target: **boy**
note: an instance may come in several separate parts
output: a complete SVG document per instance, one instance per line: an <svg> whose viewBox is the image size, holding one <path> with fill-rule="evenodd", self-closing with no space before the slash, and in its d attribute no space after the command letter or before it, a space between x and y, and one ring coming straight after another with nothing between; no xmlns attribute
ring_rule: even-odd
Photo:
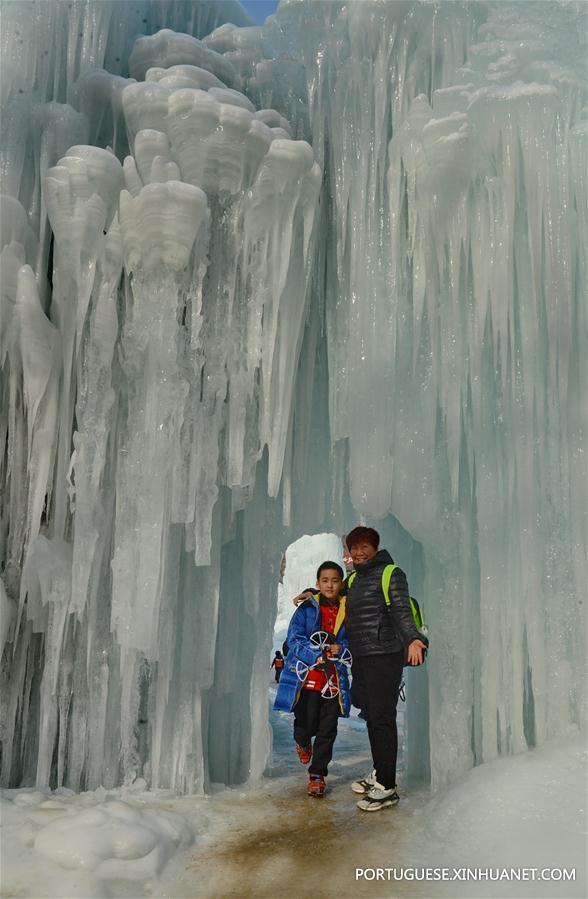
<svg viewBox="0 0 588 899"><path fill-rule="evenodd" d="M290 622L287 639L289 649L285 666L279 685L274 706L275 710L294 711L294 738L299 759L305 765L310 762L307 792L314 797L322 797L326 791L325 778L332 755L339 715L348 718L350 705L349 679L346 666L337 660L347 647L344 627L345 601L340 595L343 582L343 571L337 563L325 560L317 570L317 592L305 599L297 608ZM323 649L310 639L319 630L330 635L330 641Z"/></svg>

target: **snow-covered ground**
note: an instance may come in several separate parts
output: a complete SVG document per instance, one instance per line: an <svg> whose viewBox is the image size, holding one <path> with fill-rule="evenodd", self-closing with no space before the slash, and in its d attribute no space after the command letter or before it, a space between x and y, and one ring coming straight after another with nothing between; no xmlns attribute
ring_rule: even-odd
<svg viewBox="0 0 588 899"><path fill-rule="evenodd" d="M439 897L577 897L586 895L586 740L574 734L537 750L477 767L449 791L431 798L426 789L406 785L400 772L401 803L397 808L373 815L361 815L349 787L350 781L370 768L366 728L357 718L342 721L329 778L330 791L323 801L312 800L305 793L305 775L293 751L290 715L271 712L275 755L262 782L204 797L178 797L167 791L150 792L139 782L134 789L74 794L63 791L45 795L32 790L6 790L2 798L2 896L71 899L94 897L248 897L273 896L286 890L295 897ZM356 881L356 868L383 869L413 866L457 868L576 868L575 882L472 882Z"/></svg>
<svg viewBox="0 0 588 899"><path fill-rule="evenodd" d="M588 895L586 868L587 850L587 796L586 737L570 734L566 739L551 742L536 750L485 764L473 769L449 790L431 799L426 808L427 821L422 833L427 864L476 867L546 869L576 868L576 881L570 883L529 880L517 883L500 882L452 883L431 891L430 895L477 897L559 897Z"/></svg>

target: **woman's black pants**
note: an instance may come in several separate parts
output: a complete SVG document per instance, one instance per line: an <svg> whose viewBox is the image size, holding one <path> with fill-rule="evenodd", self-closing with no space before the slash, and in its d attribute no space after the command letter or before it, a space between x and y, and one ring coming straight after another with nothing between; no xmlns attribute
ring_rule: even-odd
<svg viewBox="0 0 588 899"><path fill-rule="evenodd" d="M354 658L352 669L352 701L355 706L361 709L366 720L373 761L378 783L388 790L396 786L396 768L398 748L398 741L396 719L396 710L404 663L404 652L369 655Z"/></svg>

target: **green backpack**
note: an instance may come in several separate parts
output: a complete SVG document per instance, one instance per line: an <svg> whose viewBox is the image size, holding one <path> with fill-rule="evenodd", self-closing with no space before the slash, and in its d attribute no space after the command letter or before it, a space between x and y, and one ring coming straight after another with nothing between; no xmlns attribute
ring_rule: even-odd
<svg viewBox="0 0 588 899"><path fill-rule="evenodd" d="M425 624L423 613L418 603L413 597L409 597L410 606L414 623L417 629L422 635L427 635L428 630ZM387 564L383 570L382 575L382 588L386 605L390 609L389 589L392 573L398 566L394 564ZM358 572L353 571L347 579L347 586L351 586Z"/></svg>

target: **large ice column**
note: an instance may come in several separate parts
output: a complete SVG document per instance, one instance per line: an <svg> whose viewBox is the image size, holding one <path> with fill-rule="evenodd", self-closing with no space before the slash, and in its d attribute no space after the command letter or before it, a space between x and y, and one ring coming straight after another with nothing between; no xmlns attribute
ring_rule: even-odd
<svg viewBox="0 0 588 899"><path fill-rule="evenodd" d="M2 336L0 362L8 376L2 379L2 424L0 428L2 446L0 458L4 473L4 524L11 520L11 527L3 532L3 568L7 587L14 600L18 595L19 574L30 543L38 534L46 498L51 491L57 432L58 394L61 352L60 336L43 311L33 270L38 244L28 224L25 212L16 199L4 196L1 202L3 248L0 257L2 268Z"/></svg>
<svg viewBox="0 0 588 899"><path fill-rule="evenodd" d="M48 151L18 167L9 141L5 169L11 194L3 203L3 314L11 325L2 340L2 394L8 401L2 424L8 450L2 469L10 497L2 603L9 619L2 643L8 642L3 675L3 781L81 787L130 781L141 772L154 785L201 791L211 779L232 783L262 772L269 745L265 703L256 685L267 664L275 590L274 571L283 543L281 482L284 460L289 464L296 375L309 304L321 174L308 143L293 140L289 122L274 110L260 110L238 89L241 77L230 61L192 36L165 29L139 39L127 57L131 79L86 66L67 74L68 96L76 106L37 103L39 122L59 120L60 128ZM96 28L106 33L113 23L100 9ZM74 143L79 135L112 145L97 147ZM52 266L48 283L44 269L50 238ZM43 311L38 288L43 288L49 317ZM262 533L266 557L257 562Z"/></svg>
<svg viewBox="0 0 588 899"><path fill-rule="evenodd" d="M57 482L63 484L68 470L71 453L71 436L75 400L76 372L79 362L79 351L96 274L97 259L103 250L104 235L112 223L122 182L122 169L119 162L110 151L90 147L72 147L65 158L47 172L44 182L45 201L55 241L51 317L60 331L63 360L61 384L59 440L57 451ZM67 493L58 489L55 499L55 530L61 536L65 536Z"/></svg>
<svg viewBox="0 0 588 899"><path fill-rule="evenodd" d="M584 723L586 486L583 345L586 339L586 270L582 246L586 234L585 7L574 4L322 4L284 3L271 25L272 38L292 48L295 31L307 73L312 144L325 167L329 190L326 279L331 427L334 439L348 443L350 497L359 513L380 517L391 511L424 547L426 571L425 597L435 648L430 655L432 783L444 784L470 764L521 749Z"/></svg>
<svg viewBox="0 0 588 899"><path fill-rule="evenodd" d="M225 87L213 74L189 63L173 65L168 71L159 65L169 54L169 45L153 42L148 49L153 67L147 70L145 82L129 86L122 95L125 114L136 148L157 128L171 157L176 160L185 182L204 187L211 199L211 245L219 249L211 254L207 277L209 313L193 310L202 330L191 335L193 360L202 383L193 404L185 430L194 493L183 494L183 519L191 528L196 561L206 565L210 552L210 517L217 498L216 476L209 460L217 456L226 390L231 383L227 437L227 484L242 487L252 482L252 464L267 442L272 470L270 488L273 495L278 492L290 416L280 411L288 408L307 306L314 214L321 177L308 144L290 140L282 126L267 126L244 95ZM215 346L216 352L202 359L201 344ZM193 498L199 496L200 515L194 520ZM260 433L253 447L248 440L252 430ZM199 427L202 414L214 427ZM187 45L199 60L200 47ZM256 402L259 378L261 403ZM222 73L219 62L210 65Z"/></svg>
<svg viewBox="0 0 588 899"><path fill-rule="evenodd" d="M126 414L121 422L114 543L112 626L124 656L129 648L139 649L149 659L157 658L157 625L165 568L169 526L173 518L172 499L174 478L183 475L177 447L189 385L183 370L183 334L178 325L186 295L200 295L208 245L209 209L202 189L173 180L145 184L134 197L123 190L120 202L120 224L125 265L130 282L120 347L127 394Z"/></svg>

